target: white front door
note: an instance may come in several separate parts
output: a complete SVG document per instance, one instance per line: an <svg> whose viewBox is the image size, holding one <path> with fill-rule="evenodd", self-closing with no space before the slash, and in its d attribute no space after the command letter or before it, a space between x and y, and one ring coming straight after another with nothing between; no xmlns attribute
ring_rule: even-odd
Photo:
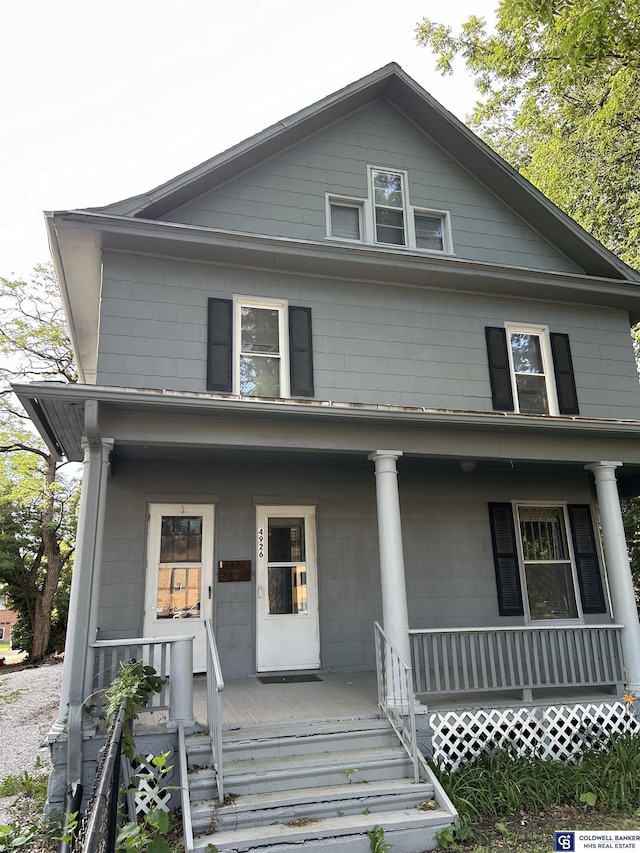
<svg viewBox="0 0 640 853"><path fill-rule="evenodd" d="M146 637L165 637L179 635L195 635L193 647L194 671L205 671L206 665L204 619L211 619L213 575L213 506L202 504L155 504L150 506L148 531L144 631Z"/></svg>
<svg viewBox="0 0 640 853"><path fill-rule="evenodd" d="M313 669L320 667L318 594L316 562L315 508L306 506L257 506L257 602L256 667L259 672L281 670Z"/></svg>

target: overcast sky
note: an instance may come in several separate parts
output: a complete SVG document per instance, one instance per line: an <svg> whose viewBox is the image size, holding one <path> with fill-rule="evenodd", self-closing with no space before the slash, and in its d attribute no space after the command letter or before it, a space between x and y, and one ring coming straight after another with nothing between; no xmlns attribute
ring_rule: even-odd
<svg viewBox="0 0 640 853"><path fill-rule="evenodd" d="M424 16L456 26L473 13L490 18L496 0L235 0L0 0L0 112L2 139L0 153L0 277L27 276L35 264L49 259L42 211L99 206L149 190L266 127L392 61L398 62L405 71L463 121L472 108L476 93L462 70L451 79L435 73L432 53L415 45L414 26Z"/></svg>

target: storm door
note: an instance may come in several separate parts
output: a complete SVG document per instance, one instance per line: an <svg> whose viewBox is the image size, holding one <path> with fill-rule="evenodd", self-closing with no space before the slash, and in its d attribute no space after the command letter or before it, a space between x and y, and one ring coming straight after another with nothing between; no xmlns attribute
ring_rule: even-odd
<svg viewBox="0 0 640 853"><path fill-rule="evenodd" d="M160 637L191 635L195 636L193 648L194 672L206 669L204 619L211 618L213 574L213 506L190 504L157 504L150 507L147 547L147 560L144 629L145 636Z"/></svg>
<svg viewBox="0 0 640 853"><path fill-rule="evenodd" d="M319 668L320 663L315 521L315 509L311 507L262 507L257 507L257 618L256 665L258 671L270 671Z"/></svg>

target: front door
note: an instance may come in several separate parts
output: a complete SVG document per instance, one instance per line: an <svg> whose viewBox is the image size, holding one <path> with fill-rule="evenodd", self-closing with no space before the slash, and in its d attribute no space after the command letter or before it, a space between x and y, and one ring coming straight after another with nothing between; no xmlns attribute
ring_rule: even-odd
<svg viewBox="0 0 640 853"><path fill-rule="evenodd" d="M276 507L258 506L257 511L257 616L256 668L258 672L282 670L313 669L320 666L318 596L316 562L315 507L285 506Z"/></svg>
<svg viewBox="0 0 640 853"><path fill-rule="evenodd" d="M159 638L178 635L194 635L193 656L194 671L205 671L206 665L204 619L211 619L213 574L213 506L197 504L155 504L150 507L147 547L147 559L144 628L145 635Z"/></svg>

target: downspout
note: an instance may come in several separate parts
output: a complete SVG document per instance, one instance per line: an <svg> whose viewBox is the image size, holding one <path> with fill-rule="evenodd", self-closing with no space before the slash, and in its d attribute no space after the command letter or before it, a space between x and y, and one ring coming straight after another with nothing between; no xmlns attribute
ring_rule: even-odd
<svg viewBox="0 0 640 853"><path fill-rule="evenodd" d="M114 441L100 438L98 423L98 405L96 401L85 401L85 435L81 441L84 454L82 488L79 512L75 559L70 598L65 657L58 717L49 734L49 740L53 741L66 730L67 734L67 765L65 793L67 798L72 794L74 802L80 803L82 799L82 763L83 707L90 682L84 682L90 665L89 644L95 638L90 635L92 622L95 630L95 615L97 611L97 593L96 584L99 580L109 459Z"/></svg>

